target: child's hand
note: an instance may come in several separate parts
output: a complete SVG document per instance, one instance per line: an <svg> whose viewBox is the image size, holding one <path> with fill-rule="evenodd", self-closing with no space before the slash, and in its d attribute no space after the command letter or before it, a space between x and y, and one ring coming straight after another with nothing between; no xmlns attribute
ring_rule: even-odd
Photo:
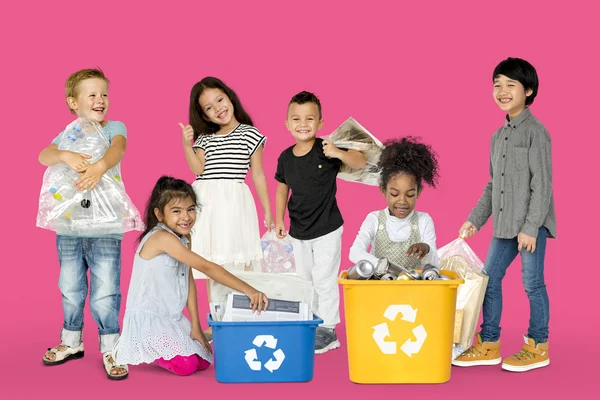
<svg viewBox="0 0 600 400"><path fill-rule="evenodd" d="M252 291L246 295L250 300L250 306L252 307L252 311L258 311L258 314L260 314L261 310L266 310L268 306L269 302L267 297L264 293L260 292L253 288Z"/></svg>
<svg viewBox="0 0 600 400"><path fill-rule="evenodd" d="M285 238L287 236L287 232L285 230L285 226L283 222L278 222L275 227L275 232L277 237L281 239Z"/></svg>
<svg viewBox="0 0 600 400"><path fill-rule="evenodd" d="M79 173L83 172L91 165L88 160L92 156L85 154L81 153L77 153L66 150L62 153L62 159L65 164L75 171Z"/></svg>
<svg viewBox="0 0 600 400"><path fill-rule="evenodd" d="M264 217L264 223L266 228L270 231L275 227L274 221L272 215L270 211L266 211Z"/></svg>
<svg viewBox="0 0 600 400"><path fill-rule="evenodd" d="M323 151L325 155L329 158L340 158L340 152L341 152L331 141L327 140L323 140Z"/></svg>
<svg viewBox="0 0 600 400"><path fill-rule="evenodd" d="M429 253L430 248L428 244L424 243L416 243L409 247L407 251L407 256L413 256L422 259Z"/></svg>
<svg viewBox="0 0 600 400"><path fill-rule="evenodd" d="M184 147L185 146L190 146L192 145L192 141L194 137L194 131L191 125L184 126L182 123L178 123L182 130L183 140Z"/></svg>
<svg viewBox="0 0 600 400"><path fill-rule="evenodd" d="M76 190L81 191L86 189L90 191L94 189L101 179L103 175L106 171L105 165L103 161L99 159L99 161L90 165L85 171L79 179L75 182L75 186Z"/></svg>
<svg viewBox="0 0 600 400"><path fill-rule="evenodd" d="M198 327L192 327L192 329L190 335L191 338L198 341L206 351L210 354L212 354L212 349L206 337L202 331L202 329Z"/></svg>
<svg viewBox="0 0 600 400"><path fill-rule="evenodd" d="M470 221L466 221L461 227L459 230L459 237L463 239L466 239L470 237L475 235L477 233L477 229L474 224L473 225Z"/></svg>
<svg viewBox="0 0 600 400"><path fill-rule="evenodd" d="M524 248L528 251L532 253L534 253L534 252L536 248L536 238L527 235L522 232L520 232L517 237L518 241L518 251L520 252L522 248Z"/></svg>

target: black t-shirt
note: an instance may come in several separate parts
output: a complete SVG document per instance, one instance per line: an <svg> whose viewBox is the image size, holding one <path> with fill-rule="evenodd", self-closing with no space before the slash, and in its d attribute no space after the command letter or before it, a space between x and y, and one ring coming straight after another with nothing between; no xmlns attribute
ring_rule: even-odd
<svg viewBox="0 0 600 400"><path fill-rule="evenodd" d="M277 170L275 176L276 180L287 185L291 190L291 196L288 203L290 222L290 235L296 239L305 240L314 239L332 232L343 225L343 220L336 201L336 178L342 163L337 157L329 159L324 155L322 146L323 140L317 137L312 149L306 154L298 157L293 154L293 146L283 151L278 159Z"/></svg>

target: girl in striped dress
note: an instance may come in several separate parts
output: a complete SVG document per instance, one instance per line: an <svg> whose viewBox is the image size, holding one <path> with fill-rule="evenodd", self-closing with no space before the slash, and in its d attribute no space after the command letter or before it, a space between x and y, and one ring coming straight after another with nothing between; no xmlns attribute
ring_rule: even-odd
<svg viewBox="0 0 600 400"><path fill-rule="evenodd" d="M262 252L260 241L258 219L255 203L249 188L244 181L249 170L264 213L264 224L267 229L273 229L273 222L266 179L262 167L263 147L267 139L253 125L252 120L243 108L237 95L218 78L206 77L194 85L191 91L189 117L190 124L186 126L180 123L182 129L184 150L189 168L197 176L193 186L201 208L192 237L192 251L230 271L260 271ZM199 280L207 277L194 269L194 277Z"/></svg>

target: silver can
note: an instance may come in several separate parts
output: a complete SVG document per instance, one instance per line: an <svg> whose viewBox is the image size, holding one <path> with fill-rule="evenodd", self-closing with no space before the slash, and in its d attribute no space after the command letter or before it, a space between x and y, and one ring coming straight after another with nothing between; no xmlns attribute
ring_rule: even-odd
<svg viewBox="0 0 600 400"><path fill-rule="evenodd" d="M419 280L420 278L419 274L415 271L411 271L401 266L396 265L390 262L385 258L381 258L377 264L375 271L375 276L380 278L386 274L390 274L397 278L402 274L407 274L410 278L415 280Z"/></svg>
<svg viewBox="0 0 600 400"><path fill-rule="evenodd" d="M378 279L383 280L396 280L396 278L393 274L387 273L383 275Z"/></svg>
<svg viewBox="0 0 600 400"><path fill-rule="evenodd" d="M375 269L372 263L367 260L361 260L354 266L350 268L347 272L347 279L360 280L367 280L373 276Z"/></svg>
<svg viewBox="0 0 600 400"><path fill-rule="evenodd" d="M399 280L421 280L421 276L420 275L417 271L408 271L404 272L403 272L398 275L396 279Z"/></svg>
<svg viewBox="0 0 600 400"><path fill-rule="evenodd" d="M380 277L387 273L388 271L388 266L389 264L387 259L386 258L382 258L378 260L378 261L375 268L375 273L374 273L376 277Z"/></svg>
<svg viewBox="0 0 600 400"><path fill-rule="evenodd" d="M417 271L408 271L407 273L415 280L422 280L422 275Z"/></svg>
<svg viewBox="0 0 600 400"><path fill-rule="evenodd" d="M435 280L439 278L440 276L440 269L437 267L431 264L426 264L423 268L421 273L423 281L424 280Z"/></svg>

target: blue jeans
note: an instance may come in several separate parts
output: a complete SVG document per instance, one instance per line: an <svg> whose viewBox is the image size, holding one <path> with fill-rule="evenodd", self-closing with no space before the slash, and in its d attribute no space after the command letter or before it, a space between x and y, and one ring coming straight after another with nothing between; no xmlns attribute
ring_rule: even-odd
<svg viewBox="0 0 600 400"><path fill-rule="evenodd" d="M530 314L529 327L527 336L535 340L535 344L547 342L549 333L549 301L544 278L544 260L548 230L542 226L539 230L536 242L536 250L532 254L523 248L520 253L522 262L522 278L526 293L529 299L530 307ZM484 271L489 277L488 285L483 304L483 322L481 326L481 337L483 342L495 342L499 340L501 330L500 325L502 310L502 281L509 266L518 254L518 242L516 237L511 239L505 239L493 238L487 256Z"/></svg>
<svg viewBox="0 0 600 400"><path fill-rule="evenodd" d="M62 294L62 304L64 316L64 322L61 338L62 342L72 347L76 347L81 343L82 337L84 304L88 291L87 269L90 271L90 306L93 317L97 324L100 337L100 349L103 353L112 349L119 337L119 316L121 300L120 286L121 252L121 240L109 238L89 238L57 235L57 247L60 264L59 287Z"/></svg>

